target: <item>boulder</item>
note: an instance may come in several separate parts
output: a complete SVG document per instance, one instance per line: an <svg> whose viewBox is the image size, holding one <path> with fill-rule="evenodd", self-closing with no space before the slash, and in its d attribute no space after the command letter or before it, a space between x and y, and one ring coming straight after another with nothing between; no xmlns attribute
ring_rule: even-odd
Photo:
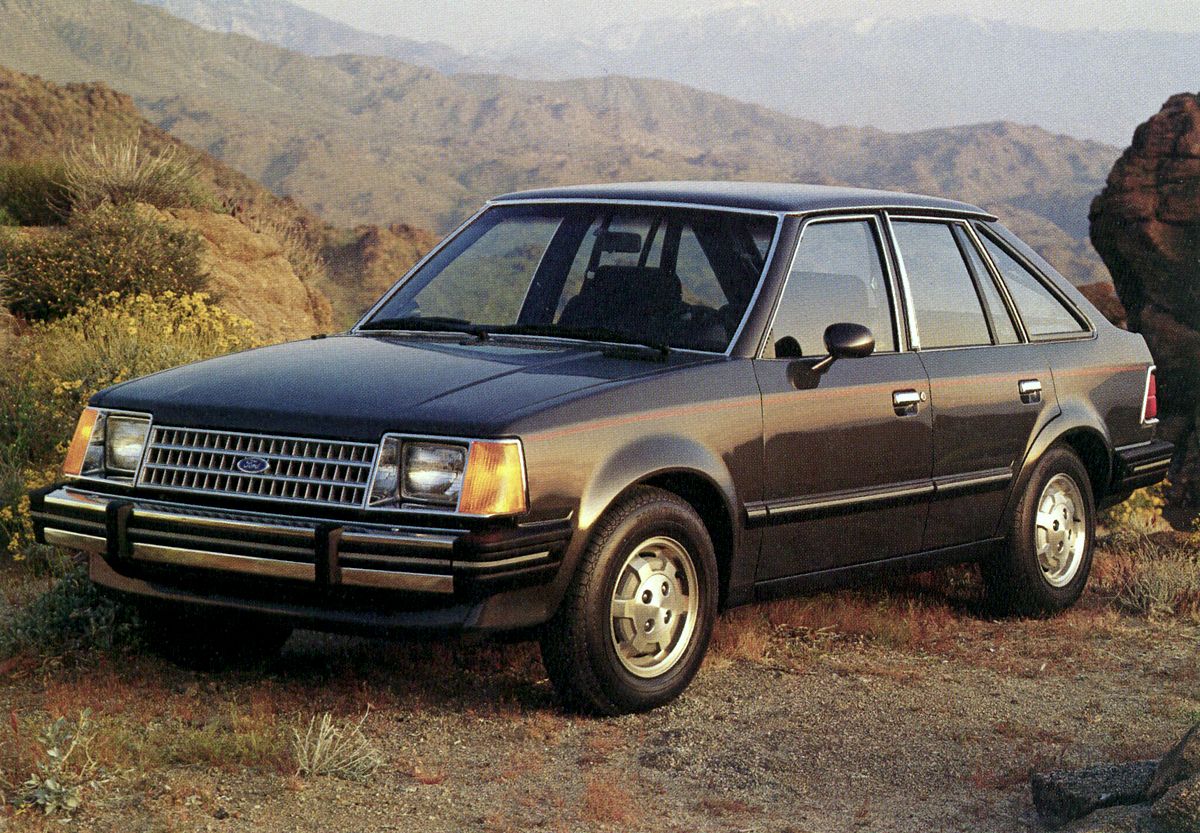
<svg viewBox="0 0 1200 833"><path fill-rule="evenodd" d="M1151 807L1151 829L1159 833L1200 833L1200 775L1193 775L1191 778L1175 783Z"/></svg>
<svg viewBox="0 0 1200 833"><path fill-rule="evenodd" d="M1100 809L1061 828L1061 833L1135 833L1146 829L1149 816L1149 808L1143 804L1119 806Z"/></svg>
<svg viewBox="0 0 1200 833"><path fill-rule="evenodd" d="M1147 791L1149 798L1158 799L1179 783L1200 777L1200 723L1190 729L1181 739L1160 761Z"/></svg>
<svg viewBox="0 0 1200 833"><path fill-rule="evenodd" d="M1076 770L1067 770L1033 774L1031 781L1033 801L1039 815L1048 827L1057 828L1069 822L1086 816L1097 809L1121 805L1134 805L1145 801L1150 784L1158 766L1158 761L1150 760L1119 764L1103 764Z"/></svg>
<svg viewBox="0 0 1200 833"><path fill-rule="evenodd" d="M1110 271L1117 294L1127 313L1129 328L1145 335L1158 364L1158 385L1162 433L1186 451L1173 479L1173 500L1184 503L1200 503L1200 446L1192 441L1200 399L1200 153L1200 96L1191 93L1172 96L1160 111L1136 130L1132 143L1116 163L1101 194L1091 203L1091 240Z"/></svg>

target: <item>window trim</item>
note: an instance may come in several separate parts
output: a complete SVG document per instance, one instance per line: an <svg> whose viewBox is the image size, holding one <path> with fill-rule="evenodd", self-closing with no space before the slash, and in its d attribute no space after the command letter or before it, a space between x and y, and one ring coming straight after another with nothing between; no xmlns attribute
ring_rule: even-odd
<svg viewBox="0 0 1200 833"><path fill-rule="evenodd" d="M913 350L920 352L930 352L944 350L958 350L1016 346L1012 344L1002 345L998 343L988 307L973 270L957 236L953 234L953 225L968 225L968 221L962 217L927 215L895 214L888 212L887 217L887 226L904 288L909 326L913 336ZM963 262L964 269L970 280L983 316L989 339L987 343L930 347L921 347L915 307L911 293L910 282L892 222L894 220L900 222L938 223L947 227ZM1023 330L1018 323L1018 337L1022 338ZM985 267L991 268L990 261L985 261Z"/></svg>
<svg viewBox="0 0 1200 833"><path fill-rule="evenodd" d="M1038 268L1026 257L1007 242L997 233L978 221L970 222L973 232L978 225L978 248L1000 285L1004 287L1026 338L1030 343L1038 343L1081 340L1096 337L1096 328L1090 318ZM1016 304L1012 299L1003 276L984 244L985 238L1014 260L1023 268L1082 326L1082 330L1070 332L1059 332L1037 335L1030 333Z"/></svg>
<svg viewBox="0 0 1200 833"><path fill-rule="evenodd" d="M909 351L901 315L896 279L881 216L877 213L810 215L801 218L801 225L790 254L780 287L776 292L771 311L757 350L753 355L754 360L781 361L802 361L806 359L820 360L820 356L797 358L787 358L765 357L764 354L797 259L805 232L810 225L839 222L870 222L874 228L886 284L896 347L884 355L898 354Z"/></svg>

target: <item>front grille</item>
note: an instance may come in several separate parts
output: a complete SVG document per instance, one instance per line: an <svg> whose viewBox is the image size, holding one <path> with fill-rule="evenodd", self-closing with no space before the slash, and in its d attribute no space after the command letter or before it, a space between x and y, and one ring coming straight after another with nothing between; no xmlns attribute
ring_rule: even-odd
<svg viewBox="0 0 1200 833"><path fill-rule="evenodd" d="M138 484L165 489L349 507L363 507L365 501L377 446L359 443L155 426L152 430ZM268 467L260 473L249 473L238 469L238 462L254 457L266 462Z"/></svg>

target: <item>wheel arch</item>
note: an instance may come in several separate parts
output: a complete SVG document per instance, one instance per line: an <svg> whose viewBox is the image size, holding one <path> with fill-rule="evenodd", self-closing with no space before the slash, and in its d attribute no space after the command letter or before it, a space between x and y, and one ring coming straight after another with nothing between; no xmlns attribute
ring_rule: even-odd
<svg viewBox="0 0 1200 833"><path fill-rule="evenodd" d="M610 457L590 481L580 502L579 527L582 534L588 535L598 519L632 490L640 486L650 486L675 494L692 506L705 525L713 545L719 571L719 603L724 609L739 584L743 571L738 569L743 533L736 487L731 473L722 459L709 449L690 438L662 435L638 440ZM754 565L748 565L751 576Z"/></svg>
<svg viewBox="0 0 1200 833"><path fill-rule="evenodd" d="M1009 518L1026 487L1034 468L1048 449L1059 444L1065 445L1078 455L1088 473L1094 501L1097 507L1108 490L1113 470L1113 458L1112 445L1105 424L1095 409L1078 403L1064 404L1061 413L1048 422L1035 437L1026 453L1008 500L1003 518Z"/></svg>

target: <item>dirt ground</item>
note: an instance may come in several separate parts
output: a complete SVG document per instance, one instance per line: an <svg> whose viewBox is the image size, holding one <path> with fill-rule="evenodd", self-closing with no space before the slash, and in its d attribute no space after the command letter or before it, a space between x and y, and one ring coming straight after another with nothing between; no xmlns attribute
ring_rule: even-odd
<svg viewBox="0 0 1200 833"><path fill-rule="evenodd" d="M297 633L280 659L264 669L215 674L184 671L142 654L20 664L0 672L0 707L4 715L70 715L89 707L102 728L96 756L114 762L70 823L0 808L0 830L159 831L885 831L1040 831L1027 789L1029 770L1158 756L1200 715L1200 629L1175 622L1155 623L1118 612L1110 601L1090 592L1077 608L1054 620L996 621L954 594L917 583L899 591L874 588L744 608L723 617L710 658L687 694L677 703L644 715L601 720L566 714L557 706L533 646L397 643ZM364 784L327 777L298 777L280 737L325 710L353 723L370 708L364 729L386 763ZM222 725L273 729L260 748L205 733L209 746L160 752L133 743L169 726L197 729Z"/></svg>

